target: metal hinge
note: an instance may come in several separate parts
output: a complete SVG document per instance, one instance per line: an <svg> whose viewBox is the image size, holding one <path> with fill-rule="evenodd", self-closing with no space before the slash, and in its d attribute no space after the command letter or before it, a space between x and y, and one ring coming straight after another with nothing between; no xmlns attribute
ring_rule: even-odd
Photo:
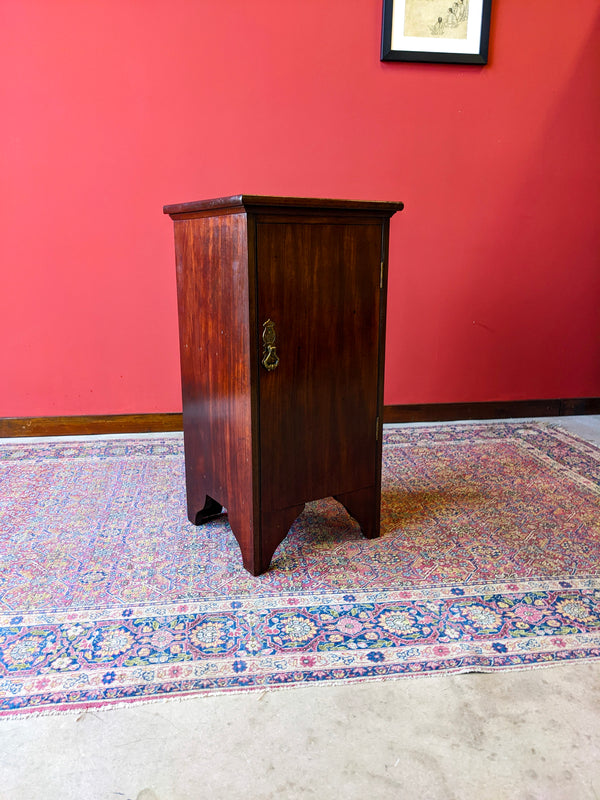
<svg viewBox="0 0 600 800"><path fill-rule="evenodd" d="M383 279L384 267L384 263L385 262L381 261L380 268L380 289L384 288L383 287Z"/></svg>

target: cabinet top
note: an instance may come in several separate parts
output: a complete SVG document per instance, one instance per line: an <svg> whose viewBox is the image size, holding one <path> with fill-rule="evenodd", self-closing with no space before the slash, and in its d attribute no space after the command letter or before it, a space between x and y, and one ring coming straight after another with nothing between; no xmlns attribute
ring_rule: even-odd
<svg viewBox="0 0 600 800"><path fill-rule="evenodd" d="M163 207L163 213L171 215L185 214L201 212L208 213L212 212L221 213L228 211L232 213L247 210L268 210L281 209L315 211L322 210L373 213L390 217L405 206L402 202L388 202L311 198L281 197L250 195L241 194L232 196L184 203L167 205Z"/></svg>

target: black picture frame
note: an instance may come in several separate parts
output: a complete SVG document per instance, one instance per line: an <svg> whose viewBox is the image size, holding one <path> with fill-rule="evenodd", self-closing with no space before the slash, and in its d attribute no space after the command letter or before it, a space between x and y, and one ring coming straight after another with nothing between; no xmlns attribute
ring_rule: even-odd
<svg viewBox="0 0 600 800"><path fill-rule="evenodd" d="M431 63L446 63L484 65L488 63L489 36L492 0L437 0L395 0L383 0L381 52L379 60L391 62L400 61ZM431 2L432 19L427 21L428 35L417 35L425 31L425 23L407 23L409 13L421 2L420 11L425 10L425 4ZM469 31L456 39L452 36L453 30ZM440 9L446 6L445 16L440 16ZM413 28L407 35L405 31L410 24Z"/></svg>

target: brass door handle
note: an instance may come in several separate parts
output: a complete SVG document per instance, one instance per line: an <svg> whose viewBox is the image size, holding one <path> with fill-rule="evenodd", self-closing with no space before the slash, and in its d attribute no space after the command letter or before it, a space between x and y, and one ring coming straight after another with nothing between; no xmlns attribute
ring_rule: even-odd
<svg viewBox="0 0 600 800"><path fill-rule="evenodd" d="M269 319L263 323L263 332L262 336L263 340L263 352L262 365L269 371L275 370L279 364L279 358L277 354L275 345L276 337L274 324L272 320Z"/></svg>

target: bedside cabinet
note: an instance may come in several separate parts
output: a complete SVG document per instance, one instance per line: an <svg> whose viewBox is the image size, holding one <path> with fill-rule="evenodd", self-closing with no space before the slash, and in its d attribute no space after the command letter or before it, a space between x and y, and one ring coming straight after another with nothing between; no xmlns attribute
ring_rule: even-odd
<svg viewBox="0 0 600 800"><path fill-rule="evenodd" d="M231 528L239 544L245 568L255 576L267 570L273 554L306 502L333 495L357 521L368 539L379 536L380 520L382 414L389 218L404 204L243 195L164 206L174 223L179 319L188 518L197 525L219 514L226 507Z"/></svg>

